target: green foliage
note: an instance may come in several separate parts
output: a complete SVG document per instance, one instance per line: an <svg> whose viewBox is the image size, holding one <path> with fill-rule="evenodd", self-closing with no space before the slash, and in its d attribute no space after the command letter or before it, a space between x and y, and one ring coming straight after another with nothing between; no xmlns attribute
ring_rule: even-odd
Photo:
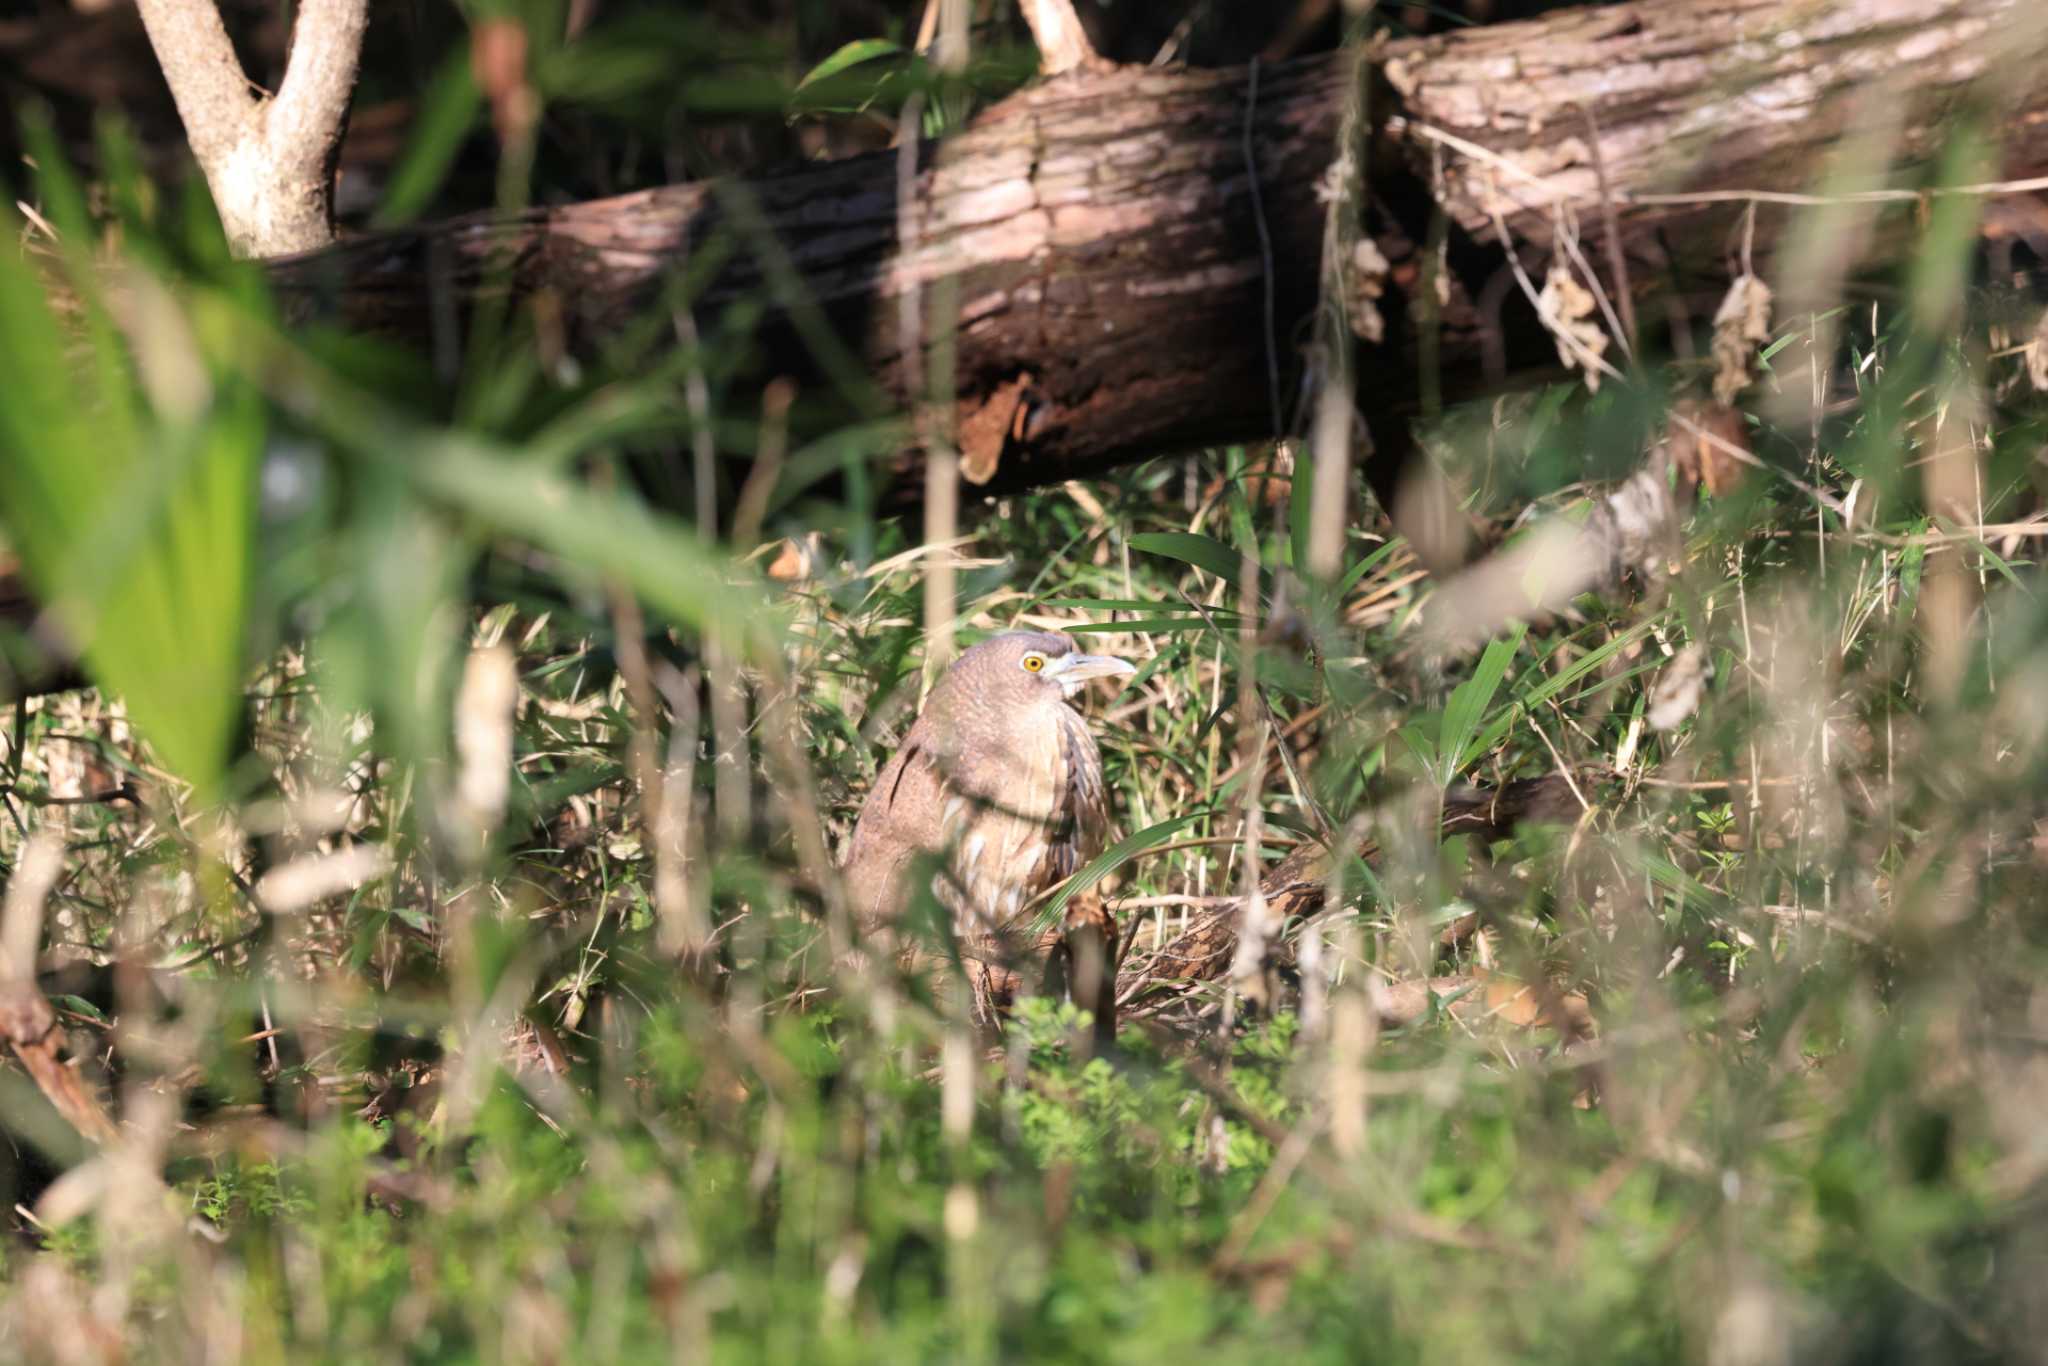
<svg viewBox="0 0 2048 1366"><path fill-rule="evenodd" d="M1334 586L1299 581L1307 481L1274 497L1278 452L1238 448L1140 464L1073 489L968 503L958 593L963 638L1023 622L1073 628L1142 664L1117 698L1087 698L1124 833L1039 909L1050 925L1082 889L1103 894L1130 940L1115 1044L1098 1048L1084 1013L1028 994L958 1062L965 991L932 915L929 972L838 954L827 859L908 718L924 671L921 536L877 511L882 469L906 432L772 242L729 233L601 353L563 364L524 315L479 320L452 368L276 315L255 272L228 263L203 203L154 188L111 132L91 191L41 142L32 251L0 261L0 522L101 691L20 706L6 732L0 853L10 875L31 827L60 832L68 857L44 918L51 1004L126 1125L115 1152L92 1155L18 1070L0 1069L10 1232L0 1248L0 1359L37 1358L60 1328L140 1360L1069 1360L2006 1360L2032 1349L2041 1262L2039 822L2048 817L2048 754L2036 713L2048 652L2030 516L2042 416L2008 365L1957 342L1970 204L1941 198L1888 306L1787 320L1783 342L1841 327L1840 396L1808 423L1755 417L1745 487L1703 501L1669 581L1503 626L1469 654L1428 652L1414 627L1433 586L1381 520L1354 527ZM822 40L805 62L719 37L701 16L630 10L572 41L550 6L477 9L549 19L531 69L555 156L587 117L658 129L674 106L856 121L929 93L933 132L1016 74L1006 53L943 87L892 36ZM1564 384L1445 415L1423 444L1465 477L1475 518L1578 517L1663 421L1665 380L1633 376L1592 396ZM756 550L689 523L701 436L727 509L764 449L757 331L771 302L793 311L834 392L770 486L752 488L762 540L817 534L809 573L771 581ZM1335 831L1340 897L1318 920L1276 925L1270 1008L1180 972L1182 939L1243 885L1252 808L1264 867ZM380 221L405 223L458 191L485 108L465 51L439 55ZM1562 826L1439 839L1436 812L1466 783L1492 788L1566 769L1578 798ZM1965 407L1984 485L1980 526L1929 506L1919 474ZM762 266L764 293L674 340L703 271L739 251ZM1522 981L1588 1005L1599 1037L1566 1043L1489 990ZM1962 588L1961 649L1935 687L1930 616ZM1655 701L1689 649L1712 666L1675 722ZM1396 990L1444 977L1422 1010L1371 1025ZM1983 179L1981 140L1959 134L1942 175ZM136 783L139 801L91 802L79 769ZM509 670L508 697L474 686L493 659Z"/></svg>
<svg viewBox="0 0 2048 1366"><path fill-rule="evenodd" d="M41 198L62 241L62 275L82 311L92 362L79 365L71 339L52 312L36 267L12 252L0 261L0 368L11 376L11 399L0 407L0 519L62 629L107 684L130 698L131 712L172 769L205 800L219 796L232 735L239 721L255 528L256 474L268 427L259 392L231 352L238 311L251 305L246 283L181 292L140 260L120 280L125 318L117 329L88 247L94 232L80 187L46 131L38 136ZM208 223L184 249L219 257L218 231ZM0 233L18 240L24 226L12 212L0 213Z"/></svg>

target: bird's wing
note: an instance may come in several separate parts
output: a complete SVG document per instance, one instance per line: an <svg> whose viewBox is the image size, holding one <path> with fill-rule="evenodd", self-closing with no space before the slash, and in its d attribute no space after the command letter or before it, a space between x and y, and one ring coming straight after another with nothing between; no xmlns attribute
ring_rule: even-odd
<svg viewBox="0 0 2048 1366"><path fill-rule="evenodd" d="M926 846L921 830L936 829L942 786L933 753L915 729L880 772L857 819L842 865L849 890L862 917L892 915L901 904L903 890L900 884L911 859Z"/></svg>
<svg viewBox="0 0 2048 1366"><path fill-rule="evenodd" d="M1061 814L1059 846L1051 882L1069 876L1101 853L1110 840L1112 817L1104 782L1099 748L1084 719L1069 709L1061 727L1066 788Z"/></svg>

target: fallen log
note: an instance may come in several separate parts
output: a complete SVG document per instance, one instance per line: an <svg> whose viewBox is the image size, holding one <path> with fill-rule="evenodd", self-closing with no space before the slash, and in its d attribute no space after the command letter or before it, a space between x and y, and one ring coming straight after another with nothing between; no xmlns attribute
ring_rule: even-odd
<svg viewBox="0 0 2048 1366"><path fill-rule="evenodd" d="M785 324L768 333L762 373L795 373L871 412L900 407L909 391L897 304L910 291L957 300L957 418L968 479L997 490L1057 480L1145 455L1295 430L1315 362L1302 345L1315 301L1335 131L1347 84L1363 71L1372 133L1364 173L1380 339L1361 355L1358 402L1368 415L1413 412L1425 383L1448 398L1479 392L1524 366L1557 366L1557 348L1516 283L1508 244L1537 279L1553 250L1604 281L1620 312L1660 320L1720 297L1749 212L1761 275L1796 205L1772 198L1806 190L1859 117L1891 129L1886 154L1921 161L1940 151L1961 101L1991 114L2009 176L2048 172L2048 87L2027 75L2048 48L2048 15L2021 0L1642 0L1379 46L1360 67L1348 53L1234 70L1076 70L993 105L957 136L921 151L911 214L898 217L897 153L867 155L733 184L674 185L609 199L367 235L270 266L295 316L323 315L446 354L464 307L486 296L508 299L573 349L612 340L692 261L702 268L700 312L743 299L771 299ZM1839 254L1883 252L1915 224L1876 200L1852 207ZM1381 422L1380 487L1401 458L1400 425ZM1441 280L1427 248L1439 210L1445 227ZM832 381L815 352L837 346L848 360Z"/></svg>

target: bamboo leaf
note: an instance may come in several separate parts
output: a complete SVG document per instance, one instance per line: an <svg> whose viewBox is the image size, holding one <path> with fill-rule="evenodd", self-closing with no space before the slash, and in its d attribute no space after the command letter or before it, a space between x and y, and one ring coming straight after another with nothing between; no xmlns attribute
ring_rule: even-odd
<svg viewBox="0 0 2048 1366"><path fill-rule="evenodd" d="M1506 671L1525 634L1527 627L1517 624L1508 635L1489 643L1471 677L1453 690L1442 717L1436 751L1436 782L1445 786L1480 752L1475 745L1481 722Z"/></svg>
<svg viewBox="0 0 2048 1366"><path fill-rule="evenodd" d="M797 84L798 91L863 63L881 57L899 54L904 50L901 44L887 38L868 38L846 43L811 69Z"/></svg>
<svg viewBox="0 0 2048 1366"><path fill-rule="evenodd" d="M1214 814L1211 810L1206 809L1154 824L1126 837L1098 856L1066 882L1034 919L1034 929L1041 930L1059 922L1067 904L1076 895L1092 887L1136 856L1166 842L1181 831Z"/></svg>
<svg viewBox="0 0 2048 1366"><path fill-rule="evenodd" d="M1229 583L1235 583L1240 576L1242 559L1237 549L1206 535L1187 532L1157 532L1131 535L1127 543L1134 549L1175 559L1198 567Z"/></svg>

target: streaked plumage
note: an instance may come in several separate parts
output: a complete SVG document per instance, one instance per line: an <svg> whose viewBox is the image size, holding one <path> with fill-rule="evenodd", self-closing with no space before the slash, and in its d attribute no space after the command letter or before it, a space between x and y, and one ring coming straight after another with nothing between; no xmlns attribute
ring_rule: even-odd
<svg viewBox="0 0 2048 1366"><path fill-rule="evenodd" d="M910 901L910 877L921 853L940 853L946 861L932 888L949 912L965 952L1001 960L1021 944L1005 947L1033 899L1094 857L1105 845L1111 822L1099 751L1085 721L1067 701L1091 678L1133 673L1126 660L1081 654L1065 634L1019 632L994 637L964 651L935 686L897 753L883 767L860 813L843 865L854 912L863 928L871 931L892 921Z"/></svg>

